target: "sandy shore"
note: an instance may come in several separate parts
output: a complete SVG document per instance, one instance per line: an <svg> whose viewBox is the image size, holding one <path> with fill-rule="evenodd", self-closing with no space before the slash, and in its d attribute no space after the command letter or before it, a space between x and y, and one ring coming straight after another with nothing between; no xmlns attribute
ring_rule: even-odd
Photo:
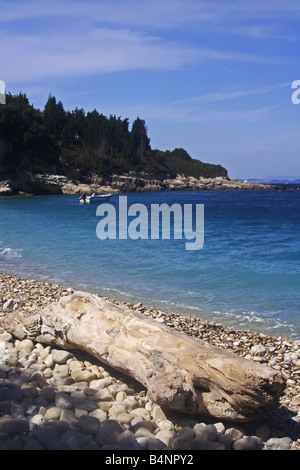
<svg viewBox="0 0 300 470"><path fill-rule="evenodd" d="M206 341L210 344L230 351L251 360L260 362L281 372L287 384L286 390L280 400L280 409L270 411L246 428L244 434L258 435L257 428L264 426L268 428L271 436L275 438L289 437L291 441L290 449L300 449L300 342L280 337L272 337L260 333L235 329L226 326L205 321L194 317L168 313L152 308L145 307L140 303L135 305L127 304L143 314L178 330ZM21 279L15 276L0 273L0 316L5 314L8 309L21 309L29 312L35 312L51 302L57 301L63 296L68 295L75 290L71 287L65 287L44 282L39 282L27 279ZM123 302L111 300L118 305ZM180 417L177 426L179 430L179 422L184 417ZM228 428L228 423L223 425Z"/></svg>

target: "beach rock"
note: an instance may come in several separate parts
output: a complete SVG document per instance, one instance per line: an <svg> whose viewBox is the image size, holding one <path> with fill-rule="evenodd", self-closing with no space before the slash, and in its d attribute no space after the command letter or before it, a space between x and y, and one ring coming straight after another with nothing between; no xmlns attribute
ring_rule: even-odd
<svg viewBox="0 0 300 470"><path fill-rule="evenodd" d="M34 348L34 343L33 341L29 339L26 339L22 341L16 341L15 343L15 347L17 351L22 352L20 351L25 350L32 351Z"/></svg>
<svg viewBox="0 0 300 470"><path fill-rule="evenodd" d="M14 403L11 406L10 410L10 414L12 418L19 419L24 419L24 411L23 407L20 404Z"/></svg>
<svg viewBox="0 0 300 470"><path fill-rule="evenodd" d="M188 440L192 440L196 437L196 433L195 432L192 428L188 427L183 427L179 432L177 435L177 438L184 438Z"/></svg>
<svg viewBox="0 0 300 470"><path fill-rule="evenodd" d="M221 434L220 436L219 434L216 440L216 441L224 446L226 450L228 450L232 448L234 441L229 435L225 435Z"/></svg>
<svg viewBox="0 0 300 470"><path fill-rule="evenodd" d="M128 430L124 430L116 436L116 445L123 449L130 449L133 447L135 440L135 438L134 433Z"/></svg>
<svg viewBox="0 0 300 470"><path fill-rule="evenodd" d="M42 426L46 421L46 420L44 416L38 413L39 414L37 414L33 416L32 417L30 421L30 423L37 424L35 425Z"/></svg>
<svg viewBox="0 0 300 470"><path fill-rule="evenodd" d="M99 446L96 443L92 438L92 437L88 435L84 435L74 430L70 430L61 436L60 440L55 447L54 450L99 450Z"/></svg>
<svg viewBox="0 0 300 470"><path fill-rule="evenodd" d="M89 382L89 386L92 388L94 388L100 390L107 388L112 382L112 378L110 377L104 377L106 378L92 380ZM110 393L111 395L111 392Z"/></svg>
<svg viewBox="0 0 300 470"><path fill-rule="evenodd" d="M80 416L77 416L76 409L73 411L70 409L61 409L60 417L60 421L66 423L71 426L77 426L78 422L78 420Z"/></svg>
<svg viewBox="0 0 300 470"><path fill-rule="evenodd" d="M268 450L278 450L285 451L290 449L292 443L292 439L288 437L283 437L285 438L271 438L266 442L265 447Z"/></svg>
<svg viewBox="0 0 300 470"><path fill-rule="evenodd" d="M114 398L110 391L106 388L105 388L97 391L95 395L95 399L96 399L99 401L105 401L109 402L114 401Z"/></svg>
<svg viewBox="0 0 300 470"><path fill-rule="evenodd" d="M18 362L18 352L13 349L8 349L6 352L4 359L6 364L10 366L15 366Z"/></svg>
<svg viewBox="0 0 300 470"><path fill-rule="evenodd" d="M223 444L219 442L213 442L206 439L204 439L196 438L192 443L192 450L226 450L226 446Z"/></svg>
<svg viewBox="0 0 300 470"><path fill-rule="evenodd" d="M137 436L136 441L140 446L142 450L149 450L149 443L151 439L150 437L145 437L141 436L143 437L138 437Z"/></svg>
<svg viewBox="0 0 300 470"><path fill-rule="evenodd" d="M154 404L151 409L151 413L152 417L154 420L155 422L158 419L162 419L166 420L166 416L164 412L161 407L155 404Z"/></svg>
<svg viewBox="0 0 300 470"><path fill-rule="evenodd" d="M154 436L158 439L165 444L165 446L169 447L171 443L174 439L176 435L176 432L174 431L169 431L163 430L161 431L160 431Z"/></svg>
<svg viewBox="0 0 300 470"><path fill-rule="evenodd" d="M62 411L60 407L54 406L49 408L48 408L44 416L47 421L50 421L59 420L61 415L61 411Z"/></svg>
<svg viewBox="0 0 300 470"><path fill-rule="evenodd" d="M120 424L117 420L109 419L111 420L104 421L101 425L100 429L97 434L95 439L97 444L101 446L102 447L108 445L115 445L116 443L117 436L125 430Z"/></svg>
<svg viewBox="0 0 300 470"><path fill-rule="evenodd" d="M66 363L68 359L72 357L72 353L69 352L69 351L54 349L52 349L52 357L54 362L60 364L64 364Z"/></svg>
<svg viewBox="0 0 300 470"><path fill-rule="evenodd" d="M271 431L268 425L260 425L257 429L256 427L255 434L256 436L262 438L260 439L264 442L268 441L271 437Z"/></svg>
<svg viewBox="0 0 300 470"><path fill-rule="evenodd" d="M24 443L24 450L35 451L33 450L38 450L38 451L42 450L46 450L46 448L40 443L37 440L27 437Z"/></svg>
<svg viewBox="0 0 300 470"><path fill-rule="evenodd" d="M174 439L173 440L171 444L172 449L181 450L191 450L193 449L194 439L189 436L180 436L182 437L177 437Z"/></svg>
<svg viewBox="0 0 300 470"><path fill-rule="evenodd" d="M78 424L80 432L84 433L85 434L89 434L95 436L98 432L100 428L100 421L95 416L83 415L78 419Z"/></svg>
<svg viewBox="0 0 300 470"><path fill-rule="evenodd" d="M237 439L233 444L233 449L236 450L261 450L262 448L262 443L261 439L255 436L244 436L240 439Z"/></svg>
<svg viewBox="0 0 300 470"><path fill-rule="evenodd" d="M69 409L73 408L73 403L72 398L68 395L60 392L55 394L55 404L57 408L64 409Z"/></svg>
<svg viewBox="0 0 300 470"><path fill-rule="evenodd" d="M23 445L21 441L17 438L15 439L6 439L0 440L0 451L3 450L15 451L16 450L23 450Z"/></svg>
<svg viewBox="0 0 300 470"><path fill-rule="evenodd" d="M49 403L54 403L55 399L55 389L52 387L45 386L41 391L41 396Z"/></svg>
<svg viewBox="0 0 300 470"><path fill-rule="evenodd" d="M22 419L8 418L4 418L0 420L0 433L3 432L3 433L12 434L14 435L21 434L29 432L30 427L28 421Z"/></svg>
<svg viewBox="0 0 300 470"><path fill-rule="evenodd" d="M49 427L44 427L41 429L39 431L36 435L39 443L47 449L51 450L53 448L54 444L58 442L59 440L59 435L54 426L47 426Z"/></svg>
<svg viewBox="0 0 300 470"><path fill-rule="evenodd" d="M142 408L136 408L132 410L132 414L135 416L141 416L144 420L149 421L151 420L151 415L150 411L146 409L141 407Z"/></svg>
<svg viewBox="0 0 300 470"><path fill-rule="evenodd" d="M8 299L3 305L2 307L3 311L7 310L13 307L14 302L13 299Z"/></svg>
<svg viewBox="0 0 300 470"><path fill-rule="evenodd" d="M217 431L218 434L221 435L225 433L226 428L224 424L225 423L219 422L218 423L214 423L214 425L213 425Z"/></svg>
<svg viewBox="0 0 300 470"><path fill-rule="evenodd" d="M120 403L116 402L114 402L114 404L110 407L109 412L109 416L110 416L117 419L118 417L118 415L123 414L127 412L126 410L126 406Z"/></svg>
<svg viewBox="0 0 300 470"><path fill-rule="evenodd" d="M76 382L87 382L88 384L96 379L97 379L97 375L94 373L88 370L74 370L71 372L71 376L75 381Z"/></svg>
<svg viewBox="0 0 300 470"><path fill-rule="evenodd" d="M154 438L149 438L148 443L148 449L151 450L163 450L166 448L166 444L156 437L152 437Z"/></svg>
<svg viewBox="0 0 300 470"><path fill-rule="evenodd" d="M89 415L95 417L101 422L107 419L108 417L108 413L100 409L95 409L89 413Z"/></svg>
<svg viewBox="0 0 300 470"><path fill-rule="evenodd" d="M234 441L241 439L244 435L244 434L243 430L233 427L226 429L225 434L226 436L230 436Z"/></svg>

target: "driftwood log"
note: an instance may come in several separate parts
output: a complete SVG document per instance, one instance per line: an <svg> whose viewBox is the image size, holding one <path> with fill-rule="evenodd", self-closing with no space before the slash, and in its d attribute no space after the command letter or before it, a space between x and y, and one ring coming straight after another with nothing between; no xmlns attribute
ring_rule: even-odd
<svg viewBox="0 0 300 470"><path fill-rule="evenodd" d="M29 315L20 311L7 313L0 321L4 328L19 339L29 338L45 344L55 345L65 349L77 349L86 351L104 363L133 378L147 388L149 397L155 402L165 408L182 412L209 415L219 419L234 421L249 421L265 410L278 406L278 399L286 386L280 372L212 346L203 341L174 330L123 305L118 305L98 296L82 292L76 292L70 296L61 298L59 302L52 303L36 314Z"/></svg>

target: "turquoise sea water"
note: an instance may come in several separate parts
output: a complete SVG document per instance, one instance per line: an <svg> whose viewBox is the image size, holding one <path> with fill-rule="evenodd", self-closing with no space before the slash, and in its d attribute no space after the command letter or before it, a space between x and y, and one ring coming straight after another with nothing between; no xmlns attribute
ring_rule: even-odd
<svg viewBox="0 0 300 470"><path fill-rule="evenodd" d="M141 203L147 206L156 203L204 204L205 218L205 238L203 250L195 251L185 251L185 240L130 240L98 240L96 233L96 226L100 219L96 215L97 205L80 205L76 196L13 197L0 199L0 271L33 279L53 282L131 302L141 301L146 305L184 314L192 315L238 328L254 330L272 335L300 339L300 190L285 191L219 191L183 192L127 193L128 204ZM119 195L114 195L109 202L117 206Z"/></svg>

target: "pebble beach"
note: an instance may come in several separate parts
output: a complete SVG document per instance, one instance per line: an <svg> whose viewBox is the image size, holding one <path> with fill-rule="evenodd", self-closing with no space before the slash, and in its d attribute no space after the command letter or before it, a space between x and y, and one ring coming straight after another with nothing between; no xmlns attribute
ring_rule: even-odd
<svg viewBox="0 0 300 470"><path fill-rule="evenodd" d="M238 330L219 324L209 322L193 317L165 312L139 304L126 304L148 317L221 348L280 371L286 382L286 389L280 400L279 408L266 412L255 421L241 424L217 421L206 417L177 414L164 410L150 400L145 389L139 384L84 353L77 351L67 351L26 340L20 341L0 327L0 450L162 450L300 450L300 342L286 338L268 336L258 332ZM73 288L41 282L0 273L0 320L8 311L21 309L29 313L37 312L48 304L74 292Z"/></svg>

